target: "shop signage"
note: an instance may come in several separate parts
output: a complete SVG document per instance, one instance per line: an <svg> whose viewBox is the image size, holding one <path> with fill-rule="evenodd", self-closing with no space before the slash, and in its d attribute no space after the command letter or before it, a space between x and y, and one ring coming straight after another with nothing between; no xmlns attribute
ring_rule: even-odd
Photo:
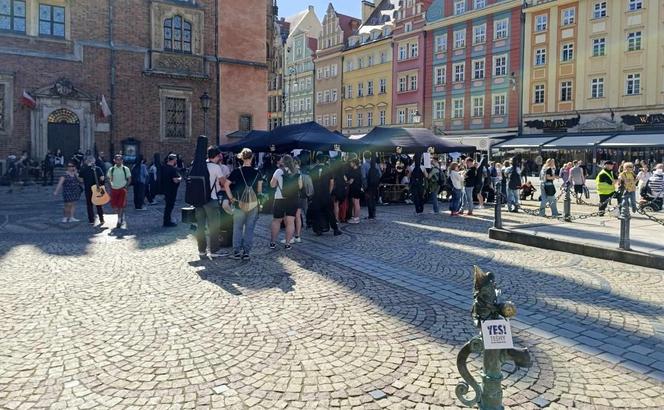
<svg viewBox="0 0 664 410"><path fill-rule="evenodd" d="M537 120L525 121L525 125L530 128L540 129L545 131L556 132L566 132L570 128L576 127L580 121L580 116L571 118L552 120Z"/></svg>
<svg viewBox="0 0 664 410"><path fill-rule="evenodd" d="M628 125L633 126L637 129L654 128L664 128L664 114L646 114L642 115L623 115L622 118L624 124Z"/></svg>

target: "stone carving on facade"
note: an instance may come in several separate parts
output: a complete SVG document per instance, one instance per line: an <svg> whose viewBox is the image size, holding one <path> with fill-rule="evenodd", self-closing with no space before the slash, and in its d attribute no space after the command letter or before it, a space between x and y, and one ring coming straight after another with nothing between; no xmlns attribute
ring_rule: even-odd
<svg viewBox="0 0 664 410"><path fill-rule="evenodd" d="M204 64L202 58L188 55L182 55L167 53L153 53L152 58L152 68L154 69L186 74L204 74Z"/></svg>
<svg viewBox="0 0 664 410"><path fill-rule="evenodd" d="M73 83L69 79L62 77L53 84L37 89L30 94L37 98L64 98L72 100L95 101L96 97L75 87Z"/></svg>
<svg viewBox="0 0 664 410"><path fill-rule="evenodd" d="M620 128L618 124L607 119L599 117L596 117L589 121L580 124L578 127L580 132L605 131L616 131Z"/></svg>

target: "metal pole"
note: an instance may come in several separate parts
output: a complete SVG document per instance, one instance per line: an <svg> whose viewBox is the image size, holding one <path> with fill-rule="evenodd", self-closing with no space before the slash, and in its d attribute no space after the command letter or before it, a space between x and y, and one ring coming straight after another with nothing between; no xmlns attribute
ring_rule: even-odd
<svg viewBox="0 0 664 410"><path fill-rule="evenodd" d="M208 136L208 116L207 109L204 109L204 135L207 136Z"/></svg>
<svg viewBox="0 0 664 410"><path fill-rule="evenodd" d="M494 228L498 229L502 229L502 193L501 184L505 182L502 182L496 186L495 200L494 217Z"/></svg>
<svg viewBox="0 0 664 410"><path fill-rule="evenodd" d="M621 207L620 226L620 239L619 248L625 250L630 250L630 236L629 238L630 230L630 221L631 219L629 206L625 204Z"/></svg>
<svg viewBox="0 0 664 410"><path fill-rule="evenodd" d="M564 210L564 219L567 223L571 221L571 198L570 187L571 185L569 181L568 181L565 186Z"/></svg>

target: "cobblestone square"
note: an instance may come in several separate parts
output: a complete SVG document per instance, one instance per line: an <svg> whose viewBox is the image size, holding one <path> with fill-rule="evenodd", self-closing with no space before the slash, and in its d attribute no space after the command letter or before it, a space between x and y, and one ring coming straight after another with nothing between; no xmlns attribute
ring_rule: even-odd
<svg viewBox="0 0 664 410"><path fill-rule="evenodd" d="M512 322L516 344L529 347L535 362L530 370L503 366L505 403L508 408L664 408L664 272L595 259L490 240L491 210L478 211L475 217L459 218L428 214L416 217L411 206L379 206L377 221L344 226L342 237L305 235L292 251L268 250L268 215L260 216L254 255L250 263L225 259L200 260L187 225L166 231L160 227L161 205L140 213L129 210L127 230L93 228L86 224L59 224L60 203L52 200L44 187L29 187L9 195L3 189L0 207L0 408L97 408L459 408L454 390L459 379L455 363L457 351L475 333L469 311L472 299L471 265L495 272L505 298L515 302L520 312ZM474 359L472 371L478 378L481 362ZM115 226L113 215L108 216L107 226Z"/></svg>

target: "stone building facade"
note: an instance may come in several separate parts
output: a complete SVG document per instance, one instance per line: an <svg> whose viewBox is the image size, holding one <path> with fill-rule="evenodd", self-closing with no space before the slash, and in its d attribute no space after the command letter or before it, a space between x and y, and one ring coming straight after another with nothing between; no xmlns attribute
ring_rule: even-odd
<svg viewBox="0 0 664 410"><path fill-rule="evenodd" d="M272 23L274 26L272 37L271 45L270 73L268 85L268 131L284 124L284 65L285 45L289 34L290 24L283 18Z"/></svg>

